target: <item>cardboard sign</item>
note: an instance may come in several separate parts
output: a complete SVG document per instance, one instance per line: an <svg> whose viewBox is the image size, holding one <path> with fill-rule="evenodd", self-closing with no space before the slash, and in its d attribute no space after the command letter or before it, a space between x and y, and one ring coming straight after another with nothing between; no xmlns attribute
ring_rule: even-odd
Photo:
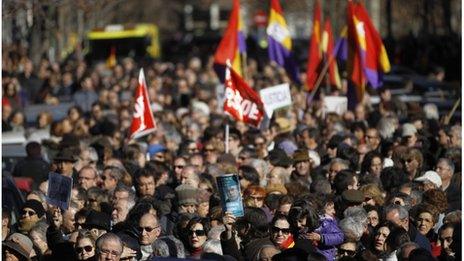
<svg viewBox="0 0 464 261"><path fill-rule="evenodd" d="M227 212L231 212L235 217L240 217L244 216L244 211L242 199L240 191L240 185L238 176L235 174L226 174L228 175L218 176L217 179L218 188L221 200L223 211Z"/></svg>
<svg viewBox="0 0 464 261"><path fill-rule="evenodd" d="M67 210L69 207L69 202L70 204L72 186L73 182L72 178L65 176L61 175L57 173L50 172L48 179L48 189L46 198L48 203L52 205L60 207L62 209Z"/></svg>
<svg viewBox="0 0 464 261"><path fill-rule="evenodd" d="M338 115L342 115L347 111L348 107L348 101L347 97L337 96L328 96L324 97L324 109L326 113L329 112L334 112L338 114Z"/></svg>
<svg viewBox="0 0 464 261"><path fill-rule="evenodd" d="M263 102L265 111L268 117L268 118L272 118L273 111L280 108L288 106L292 104L290 89L289 84L285 83L260 90L260 95Z"/></svg>

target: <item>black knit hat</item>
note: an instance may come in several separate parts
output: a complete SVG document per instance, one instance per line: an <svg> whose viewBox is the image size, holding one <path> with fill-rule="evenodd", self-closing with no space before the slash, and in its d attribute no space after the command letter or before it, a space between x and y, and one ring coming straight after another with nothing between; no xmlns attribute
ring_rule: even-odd
<svg viewBox="0 0 464 261"><path fill-rule="evenodd" d="M35 211L39 218L43 216L45 213L45 211L43 207L42 203L36 200L28 200L23 204L22 209L27 208L29 208Z"/></svg>
<svg viewBox="0 0 464 261"><path fill-rule="evenodd" d="M293 164L293 160L281 149L277 148L275 148L271 151L270 151L268 156L267 157L267 161L268 159L270 163L275 166L278 166L286 168L292 165Z"/></svg>
<svg viewBox="0 0 464 261"><path fill-rule="evenodd" d="M94 228L101 229L108 231L110 230L111 219L110 218L106 213L95 211L91 211L87 217L84 226L86 229L90 229Z"/></svg>

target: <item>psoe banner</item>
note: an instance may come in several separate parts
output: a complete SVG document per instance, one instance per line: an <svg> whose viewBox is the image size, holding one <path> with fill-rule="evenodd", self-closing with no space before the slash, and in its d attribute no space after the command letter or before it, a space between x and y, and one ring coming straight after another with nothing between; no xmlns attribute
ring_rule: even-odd
<svg viewBox="0 0 464 261"><path fill-rule="evenodd" d="M260 95L263 102L265 111L268 117L271 118L274 110L291 105L292 103L290 90L289 83L284 83L286 84L282 84L270 87L260 90Z"/></svg>

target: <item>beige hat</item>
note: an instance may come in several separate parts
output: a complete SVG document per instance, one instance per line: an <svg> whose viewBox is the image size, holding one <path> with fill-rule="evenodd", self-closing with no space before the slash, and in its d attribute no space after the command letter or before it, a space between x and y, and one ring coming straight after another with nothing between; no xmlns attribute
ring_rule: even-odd
<svg viewBox="0 0 464 261"><path fill-rule="evenodd" d="M183 184L175 188L178 199L179 206L180 205L192 204L196 205L198 204L197 199L197 192L198 190L194 187L190 185L184 184Z"/></svg>
<svg viewBox="0 0 464 261"><path fill-rule="evenodd" d="M417 129L416 128L413 124L409 123L404 123L402 127L402 137L412 136L413 135L417 133Z"/></svg>
<svg viewBox="0 0 464 261"><path fill-rule="evenodd" d="M33 244L31 240L26 236L22 234L18 233L15 233L11 235L3 242L2 246L5 248L8 248L13 250L21 255L27 259L29 259L31 254L33 250Z"/></svg>
<svg viewBox="0 0 464 261"><path fill-rule="evenodd" d="M277 124L279 134L280 133L284 133L291 132L292 130L291 124L289 120L286 118L278 118L276 119L275 120L276 124Z"/></svg>

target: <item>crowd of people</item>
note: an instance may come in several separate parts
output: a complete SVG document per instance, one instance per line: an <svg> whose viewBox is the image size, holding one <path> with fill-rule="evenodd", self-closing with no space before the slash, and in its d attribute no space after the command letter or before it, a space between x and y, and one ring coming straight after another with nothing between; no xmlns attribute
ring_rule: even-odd
<svg viewBox="0 0 464 261"><path fill-rule="evenodd" d="M434 104L403 103L393 97L387 88L379 89L380 102L373 105L368 96L353 109L339 114L325 111L324 95L344 95L347 89L322 88L318 98L308 102L304 88L293 85L283 69L272 64L260 65L249 59L246 73L248 83L257 90L285 82L291 83L292 106L276 111L268 126L258 129L233 120L222 112L219 81L213 69L212 60L204 61L194 57L177 64L166 61L137 63L130 58L121 58L115 68L107 68L103 62L91 66L74 58L60 63L43 58L36 67L28 57L25 49L18 46L3 46L2 132L22 133L27 139L26 156L2 177L14 182L3 182L5 191L5 184L16 184L25 199L21 206L9 205L4 194L2 205L3 260L155 260L162 257L224 260L461 260L461 123L440 121L440 113ZM133 107L132 95L138 83L138 72L143 66L157 127L155 132L136 140L127 139ZM239 178L245 216L237 217L222 208L215 177L235 173ZM49 171L74 179L68 209L51 204L47 197ZM65 118L55 119L52 111L40 111L35 121L27 120L23 109L32 104L58 105L72 103ZM226 124L230 126L227 141L224 132Z"/></svg>

